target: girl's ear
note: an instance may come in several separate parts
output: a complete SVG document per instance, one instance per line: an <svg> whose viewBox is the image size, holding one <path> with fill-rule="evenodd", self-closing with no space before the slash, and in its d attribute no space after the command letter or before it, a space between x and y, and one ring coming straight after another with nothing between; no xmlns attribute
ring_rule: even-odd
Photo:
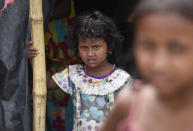
<svg viewBox="0 0 193 131"><path fill-rule="evenodd" d="M112 55L113 53L112 45L108 45L108 49L107 53L108 55Z"/></svg>

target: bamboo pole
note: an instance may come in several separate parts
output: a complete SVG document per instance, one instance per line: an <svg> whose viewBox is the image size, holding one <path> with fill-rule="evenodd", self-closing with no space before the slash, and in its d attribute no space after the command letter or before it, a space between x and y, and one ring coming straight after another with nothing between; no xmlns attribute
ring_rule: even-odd
<svg viewBox="0 0 193 131"><path fill-rule="evenodd" d="M46 78L45 59L45 49L44 38L43 23L42 4L42 0L30 0L30 18L31 28L32 40L35 48L37 48L39 52L38 56L36 56L33 60L33 109L34 107L33 114L33 131L45 131L45 122L46 102L46 97L47 93L46 84Z"/></svg>

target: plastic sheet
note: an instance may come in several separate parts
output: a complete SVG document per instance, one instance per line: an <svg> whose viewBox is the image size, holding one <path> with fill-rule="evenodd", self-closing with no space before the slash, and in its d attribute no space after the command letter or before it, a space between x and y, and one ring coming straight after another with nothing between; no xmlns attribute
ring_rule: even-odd
<svg viewBox="0 0 193 131"><path fill-rule="evenodd" d="M27 64L27 58L26 54L27 46L26 42L28 25L29 13L29 0L14 0L14 4L8 4L8 7L4 10L0 16L0 131L31 131L31 122L29 106L28 95L29 95L27 78L28 74ZM0 8L1 10L6 0L0 0Z"/></svg>

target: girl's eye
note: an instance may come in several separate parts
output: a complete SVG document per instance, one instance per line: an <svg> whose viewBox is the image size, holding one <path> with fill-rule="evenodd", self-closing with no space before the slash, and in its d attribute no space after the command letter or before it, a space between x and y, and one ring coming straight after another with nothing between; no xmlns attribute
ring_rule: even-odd
<svg viewBox="0 0 193 131"><path fill-rule="evenodd" d="M154 48L154 44L153 43L148 41L145 41L141 43L136 44L143 49L148 50L153 50Z"/></svg>
<svg viewBox="0 0 193 131"><path fill-rule="evenodd" d="M177 42L172 42L169 47L169 50L174 53L182 53L185 49L185 47L181 44Z"/></svg>
<svg viewBox="0 0 193 131"><path fill-rule="evenodd" d="M92 47L96 50L99 49L100 46L96 45Z"/></svg>

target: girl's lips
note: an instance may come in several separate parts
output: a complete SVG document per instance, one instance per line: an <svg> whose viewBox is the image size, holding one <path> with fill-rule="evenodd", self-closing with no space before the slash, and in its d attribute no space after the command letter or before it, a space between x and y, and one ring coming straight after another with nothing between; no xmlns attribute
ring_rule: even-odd
<svg viewBox="0 0 193 131"><path fill-rule="evenodd" d="M87 62L91 64L96 63L96 59L94 58L88 58Z"/></svg>
<svg viewBox="0 0 193 131"><path fill-rule="evenodd" d="M88 60L88 63L92 64L96 63L96 60Z"/></svg>

